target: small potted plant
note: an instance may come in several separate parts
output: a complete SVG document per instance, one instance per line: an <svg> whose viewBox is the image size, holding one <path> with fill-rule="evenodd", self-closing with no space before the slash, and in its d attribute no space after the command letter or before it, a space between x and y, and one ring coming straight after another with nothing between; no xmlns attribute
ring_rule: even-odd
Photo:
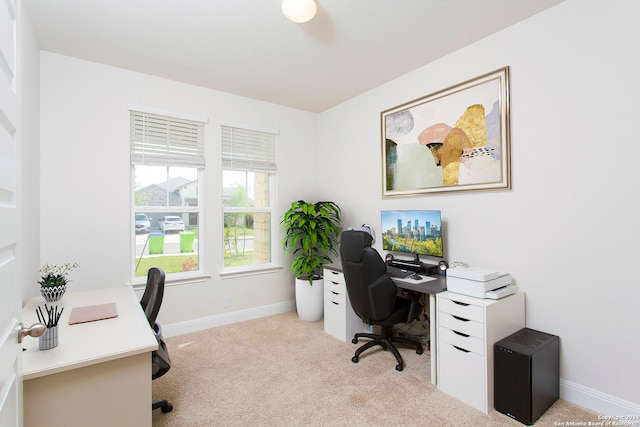
<svg viewBox="0 0 640 427"><path fill-rule="evenodd" d="M69 281L67 277L70 272L79 267L79 264L75 263L66 263L62 265L57 265L46 263L40 268L41 280L38 281L41 294L47 302L52 302L60 300L66 291L66 286Z"/></svg>
<svg viewBox="0 0 640 427"><path fill-rule="evenodd" d="M285 236L282 245L287 254L292 250L295 257L290 269L296 276L296 303L299 316L302 320L312 321L321 319L323 315L323 282L321 273L323 264L332 262L330 254L338 255L336 247L340 231L340 208L334 202L322 201L315 203L309 203L301 200L292 203L291 207L283 216L281 223L285 231Z"/></svg>

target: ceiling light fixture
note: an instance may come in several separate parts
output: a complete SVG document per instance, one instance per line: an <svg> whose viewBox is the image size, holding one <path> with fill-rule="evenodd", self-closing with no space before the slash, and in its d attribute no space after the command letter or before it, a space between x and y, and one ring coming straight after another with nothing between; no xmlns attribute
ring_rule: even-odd
<svg viewBox="0 0 640 427"><path fill-rule="evenodd" d="M282 11L287 18L296 23L304 23L312 19L315 15L317 11L317 6L314 0L283 0L282 5Z"/></svg>

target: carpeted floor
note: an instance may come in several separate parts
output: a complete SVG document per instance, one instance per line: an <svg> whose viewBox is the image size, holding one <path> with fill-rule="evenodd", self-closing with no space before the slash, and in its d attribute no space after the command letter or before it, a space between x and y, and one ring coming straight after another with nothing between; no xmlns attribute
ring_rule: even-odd
<svg viewBox="0 0 640 427"><path fill-rule="evenodd" d="M153 427L238 426L496 426L520 426L524 425L496 411L486 415L437 390L430 382L429 355L416 355L414 350L400 348L406 365L402 373L395 370L395 360L390 352L371 350L363 354L358 365L350 362L356 345L341 341L323 332L323 322L302 322L291 312L165 339L173 362L171 371L153 382L153 398L166 398L175 406L172 412L164 414L157 410L153 414ZM596 414L559 400L536 422L534 426L557 426L561 423L598 421Z"/></svg>

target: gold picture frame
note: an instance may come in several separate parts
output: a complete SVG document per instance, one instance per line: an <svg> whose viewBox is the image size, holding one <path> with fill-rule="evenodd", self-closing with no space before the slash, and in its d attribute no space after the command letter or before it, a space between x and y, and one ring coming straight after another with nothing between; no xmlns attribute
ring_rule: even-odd
<svg viewBox="0 0 640 427"><path fill-rule="evenodd" d="M387 110L381 113L383 188L383 197L466 191L511 189L510 165L509 67L505 67Z"/></svg>

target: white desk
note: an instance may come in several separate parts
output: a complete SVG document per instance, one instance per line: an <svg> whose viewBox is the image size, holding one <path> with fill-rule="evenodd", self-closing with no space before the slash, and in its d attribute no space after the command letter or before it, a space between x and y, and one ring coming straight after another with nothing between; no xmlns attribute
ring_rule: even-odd
<svg viewBox="0 0 640 427"><path fill-rule="evenodd" d="M25 337L23 341L22 364L25 427L56 426L75 427L152 426L151 352L157 348L157 341L132 288L124 287L66 293L60 302L47 304L65 308L59 323L59 345L51 350L38 350L38 338ZM74 325L67 324L72 308L115 302L118 316L114 318ZM35 310L40 304L44 312L45 301L41 296L30 300L23 309L22 322L28 326L38 321Z"/></svg>

